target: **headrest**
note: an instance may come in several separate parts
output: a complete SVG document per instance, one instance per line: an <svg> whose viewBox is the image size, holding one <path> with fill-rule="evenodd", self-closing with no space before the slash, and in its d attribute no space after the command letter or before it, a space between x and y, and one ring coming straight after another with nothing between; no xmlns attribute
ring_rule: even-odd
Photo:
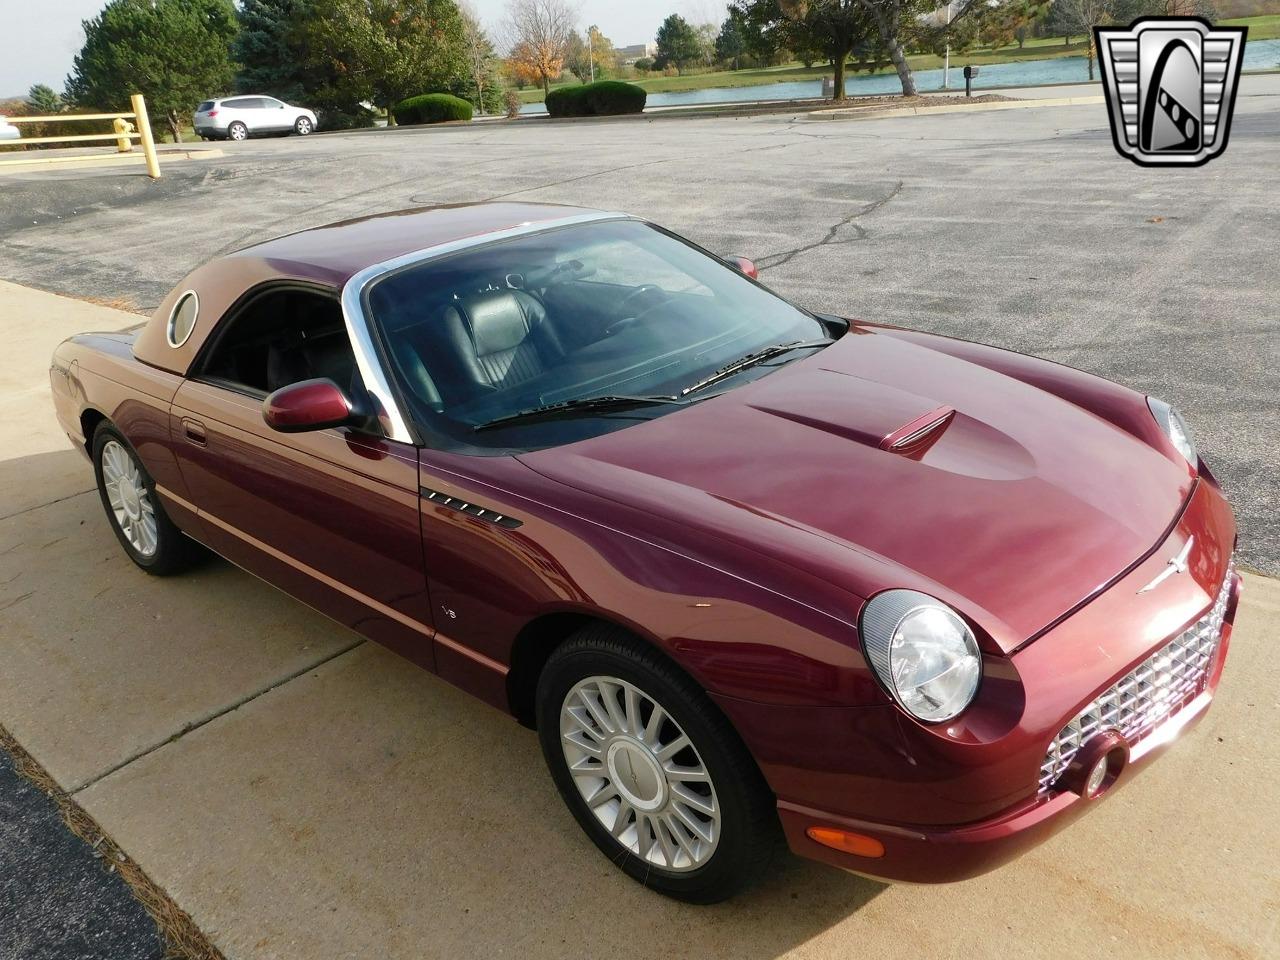
<svg viewBox="0 0 1280 960"><path fill-rule="evenodd" d="M530 321L514 290L500 290L480 294L460 300L454 304L463 314L469 323L476 354L481 357L515 348L526 339L531 329Z"/></svg>

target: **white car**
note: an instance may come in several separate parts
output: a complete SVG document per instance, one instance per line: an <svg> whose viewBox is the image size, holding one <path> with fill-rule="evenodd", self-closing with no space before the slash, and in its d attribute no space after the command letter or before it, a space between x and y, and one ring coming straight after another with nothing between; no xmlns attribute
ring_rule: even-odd
<svg viewBox="0 0 1280 960"><path fill-rule="evenodd" d="M5 116L0 115L0 141L18 140L21 136L19 128L8 123Z"/></svg>
<svg viewBox="0 0 1280 960"><path fill-rule="evenodd" d="M273 97L252 95L247 95L201 102L194 115L195 132L204 139L227 139L242 141L251 135L292 132L304 136L313 132L317 123L316 114L308 109L287 104Z"/></svg>

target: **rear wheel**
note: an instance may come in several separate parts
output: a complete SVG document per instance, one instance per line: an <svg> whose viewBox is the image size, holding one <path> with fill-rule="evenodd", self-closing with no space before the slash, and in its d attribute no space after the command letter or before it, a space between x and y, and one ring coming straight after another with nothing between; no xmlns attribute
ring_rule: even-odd
<svg viewBox="0 0 1280 960"><path fill-rule="evenodd" d="M165 513L155 494L154 483L127 441L112 425L105 421L98 426L93 438L93 458L100 497L112 528L125 551L137 566L151 574L168 575L183 571L205 555L204 549L181 532Z"/></svg>
<svg viewBox="0 0 1280 960"><path fill-rule="evenodd" d="M229 125L227 133L228 138L234 141L242 141L246 139L248 135L248 129L244 123L237 121Z"/></svg>
<svg viewBox="0 0 1280 960"><path fill-rule="evenodd" d="M763 872L779 839L774 801L745 746L699 686L662 655L612 626L596 625L586 628L552 654L539 680L537 706L539 737L552 777L579 824L605 855L640 883L678 899L706 904L723 900L749 885Z"/></svg>
<svg viewBox="0 0 1280 960"><path fill-rule="evenodd" d="M313 130L313 125L311 120L306 117L299 117L296 121L294 127L295 133L301 136L308 136Z"/></svg>

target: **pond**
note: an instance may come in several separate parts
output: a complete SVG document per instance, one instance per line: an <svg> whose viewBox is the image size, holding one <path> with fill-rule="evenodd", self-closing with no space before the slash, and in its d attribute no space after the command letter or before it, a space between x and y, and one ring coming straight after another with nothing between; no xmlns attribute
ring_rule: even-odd
<svg viewBox="0 0 1280 960"><path fill-rule="evenodd" d="M784 82L733 88L712 88L664 93L650 93L647 102L648 107L679 106L781 100L817 99L822 95L820 78L810 81ZM973 84L975 90L999 87L1050 85L1086 81L1089 77L1086 57L1077 56L982 65L980 74ZM853 73L846 77L846 92L851 95L897 94L902 90L896 73L870 75ZM1280 39L1247 42L1243 66L1245 70L1280 68ZM917 87L922 93L942 89L942 69L915 71ZM952 88L963 88L963 57L954 57L950 80ZM528 114L546 113L544 103L526 104L521 113Z"/></svg>

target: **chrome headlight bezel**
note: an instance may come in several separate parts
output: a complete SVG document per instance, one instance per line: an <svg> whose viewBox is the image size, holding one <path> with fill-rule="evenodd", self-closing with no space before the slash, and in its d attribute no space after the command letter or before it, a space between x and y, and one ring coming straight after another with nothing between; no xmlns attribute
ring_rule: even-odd
<svg viewBox="0 0 1280 960"><path fill-rule="evenodd" d="M973 703L981 684L982 656L973 631L959 614L945 603L915 590L897 589L879 593L867 602L861 616L859 633L867 659L881 685L900 707L912 717L926 723L944 723L957 717ZM933 652L951 658L951 664L963 670L958 678L964 680L957 695L931 709L922 709L919 691L944 675L940 673L929 680L901 689L898 668L905 664L910 653L923 649L931 642ZM920 638L912 639L903 626L918 626L927 619L932 621L932 628L952 631L949 637L922 643Z"/></svg>
<svg viewBox="0 0 1280 960"><path fill-rule="evenodd" d="M1153 397L1147 397L1147 403L1153 417L1162 431L1174 447L1193 469L1198 469L1199 461L1198 450L1185 419L1178 410L1166 402Z"/></svg>

